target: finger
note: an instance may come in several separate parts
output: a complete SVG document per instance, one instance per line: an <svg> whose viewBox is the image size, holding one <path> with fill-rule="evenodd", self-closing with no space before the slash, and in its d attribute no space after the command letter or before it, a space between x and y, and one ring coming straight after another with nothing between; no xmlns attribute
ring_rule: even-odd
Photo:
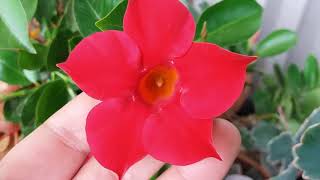
<svg viewBox="0 0 320 180"><path fill-rule="evenodd" d="M123 178L123 180L146 180L148 179L160 169L164 163L155 159L150 156L146 156L145 158L135 164L131 167L129 169L126 173Z"/></svg>
<svg viewBox="0 0 320 180"><path fill-rule="evenodd" d="M113 180L117 180L117 176L111 171L103 167L97 162L95 158L91 157L81 168L73 179L74 180L92 180L96 179Z"/></svg>
<svg viewBox="0 0 320 180"><path fill-rule="evenodd" d="M88 146L85 137L85 120L88 113L93 106L98 103L97 101L84 94L81 94L48 119L46 123L41 126L30 135L17 144L4 158L0 163L0 179L31 179L35 180L40 179L55 179L71 179L84 161L88 152Z"/></svg>
<svg viewBox="0 0 320 180"><path fill-rule="evenodd" d="M241 142L240 135L237 129L229 121L218 119L214 121L213 136L214 144L218 152L223 160L222 161L212 158L208 158L194 164L186 166L173 166L162 175L159 178L159 180L172 180L170 179L179 180L193 180L195 179L208 180L212 179L217 180L222 179L226 174L231 166L237 155L239 151Z"/></svg>
<svg viewBox="0 0 320 180"><path fill-rule="evenodd" d="M126 173L123 178L123 180L141 180L148 179L155 173L160 169L163 164L163 163L149 156L147 156L142 160L132 166ZM102 179L109 180L116 180L118 179L116 175L112 172L104 168L93 158L92 158L83 166L75 177L74 180Z"/></svg>

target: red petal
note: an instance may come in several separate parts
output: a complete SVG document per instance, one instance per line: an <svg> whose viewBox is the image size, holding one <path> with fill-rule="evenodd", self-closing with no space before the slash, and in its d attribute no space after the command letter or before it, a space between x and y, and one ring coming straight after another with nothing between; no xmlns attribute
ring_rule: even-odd
<svg viewBox="0 0 320 180"><path fill-rule="evenodd" d="M122 32L118 31L108 31L96 33L82 40L71 53L66 62L57 65L67 73L68 73L79 87L90 96L102 100L112 97L127 95L133 91L138 81L138 71L141 66L139 50L137 46L129 36Z"/></svg>
<svg viewBox="0 0 320 180"><path fill-rule="evenodd" d="M176 66L179 72L183 88L183 92L181 98L181 104L192 117L197 118L205 119L219 116L232 106L241 93L244 86L246 73L246 68L248 64L256 59L256 57L237 54L226 50L216 45L207 43L194 43L188 53L183 58L176 60Z"/></svg>
<svg viewBox="0 0 320 180"><path fill-rule="evenodd" d="M205 120L195 120L188 116L188 115L178 103L172 103L162 109L158 113L151 115L146 121L143 136L143 141L146 151L156 159L175 165L186 165L194 163L208 157L214 157L220 160L220 158L212 144L212 120L209 119Z"/></svg>
<svg viewBox="0 0 320 180"><path fill-rule="evenodd" d="M124 20L124 31L132 37L138 43L143 55L144 66L148 67L168 62L174 58L184 55L191 46L195 31L195 24L192 15L182 3L177 0L129 0L128 8L127 9Z"/></svg>
<svg viewBox="0 0 320 180"><path fill-rule="evenodd" d="M146 154L143 147L141 139L142 130L145 120L149 114L148 109L143 104L130 100L110 99L98 105L91 110L87 118L86 130L87 136L87 140L89 144L92 155L94 156L101 165L115 172L121 178L128 168L136 162L143 158Z"/></svg>

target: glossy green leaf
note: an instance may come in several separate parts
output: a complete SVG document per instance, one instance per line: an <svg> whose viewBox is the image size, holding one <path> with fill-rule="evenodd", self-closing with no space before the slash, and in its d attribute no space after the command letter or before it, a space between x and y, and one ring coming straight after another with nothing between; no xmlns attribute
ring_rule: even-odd
<svg viewBox="0 0 320 180"><path fill-rule="evenodd" d="M297 40L297 36L295 32L289 30L283 29L281 29L273 32L265 38L260 42L258 44L256 50L257 55L262 58L265 57L277 55L282 53L288 50L294 46L296 44Z"/></svg>
<svg viewBox="0 0 320 180"><path fill-rule="evenodd" d="M319 83L319 65L317 60L315 56L314 55L310 55L305 62L304 73L304 78L306 85L308 88L312 88L316 87Z"/></svg>
<svg viewBox="0 0 320 180"><path fill-rule="evenodd" d="M285 160L286 161L292 161L292 155L291 150L294 143L293 140L292 135L289 133L285 132L273 138L269 141L267 145L268 151L268 160L272 162L277 162Z"/></svg>
<svg viewBox="0 0 320 180"><path fill-rule="evenodd" d="M273 137L277 136L280 132L273 124L265 122L266 121L260 121L252 130L252 134L255 141L255 143L256 147L260 149L262 151L266 151L267 149L267 144Z"/></svg>
<svg viewBox="0 0 320 180"><path fill-rule="evenodd" d="M51 44L48 53L46 65L48 70L51 71L57 70L56 64L57 64L66 60L69 54L68 39L70 39L71 38L73 34L69 31L59 31L56 37Z"/></svg>
<svg viewBox="0 0 320 180"><path fill-rule="evenodd" d="M0 80L9 83L7 84L22 85L26 85L30 84L29 80L26 78L24 74L20 68L17 63L18 54L16 52L12 51L10 51L0 50Z"/></svg>
<svg viewBox="0 0 320 180"><path fill-rule="evenodd" d="M32 18L36 10L38 2L38 0L20 0L25 11L27 18L27 19L29 22Z"/></svg>
<svg viewBox="0 0 320 180"><path fill-rule="evenodd" d="M210 42L225 46L226 45L230 45L246 40L252 36L260 27L262 18L262 14L263 8L254 0L225 0L206 9L200 17L197 24L196 39L201 39ZM205 37L201 37L201 32L205 31L206 33Z"/></svg>
<svg viewBox="0 0 320 180"><path fill-rule="evenodd" d="M302 74L299 69L297 65L295 64L291 64L288 66L287 77L286 76L288 87L290 92L297 93L299 92L299 88L300 90L303 86L303 78Z"/></svg>
<svg viewBox="0 0 320 180"><path fill-rule="evenodd" d="M65 9L64 22L63 26L67 29L68 29L73 32L74 32L78 31L78 27L76 22L74 10L74 5L75 1L79 1L77 0L69 0L70 1L67 5L66 3L67 7ZM66 1L68 0L66 0L64 0Z"/></svg>
<svg viewBox="0 0 320 180"><path fill-rule="evenodd" d="M41 68L44 64L46 61L48 52L48 48L44 46L39 44L35 44L34 46L37 52L37 54L31 54L27 52L23 51L22 51L19 53L18 64L21 68L26 69L32 70Z"/></svg>
<svg viewBox="0 0 320 180"><path fill-rule="evenodd" d="M34 92L29 96L26 99L25 105L23 109L22 110L21 119L22 125L26 127L27 126L31 128L35 128L35 115L36 107L39 101L39 99L47 85L51 83L51 82L48 83L43 85Z"/></svg>
<svg viewBox="0 0 320 180"><path fill-rule="evenodd" d="M46 73L47 72L42 72L39 70L28 70L24 69L23 72L26 78L31 82L35 84L42 80L43 80L44 76L42 75Z"/></svg>
<svg viewBox="0 0 320 180"><path fill-rule="evenodd" d="M319 167L320 158L319 154L320 150L320 124L315 124L307 129L303 135L300 143L296 145L294 149L293 149L295 157L295 164L299 169L303 171L303 177L306 179L320 179L320 165Z"/></svg>
<svg viewBox="0 0 320 180"><path fill-rule="evenodd" d="M123 20L124 16L127 6L128 1L126 0L121 1L116 7L113 8L109 14L108 14L100 20L96 22L96 26L101 30L103 31L108 30L123 30Z"/></svg>
<svg viewBox="0 0 320 180"><path fill-rule="evenodd" d="M0 3L0 35L1 33L0 40L0 49L9 48L22 48L30 52L31 53L36 53L36 52L29 39L28 32L28 26L26 14L24 10L20 1L21 0L1 0Z"/></svg>
<svg viewBox="0 0 320 180"><path fill-rule="evenodd" d="M38 0L38 4L35 16L36 16L38 20L40 20L44 18L49 21L53 18L52 17L56 15L56 0Z"/></svg>
<svg viewBox="0 0 320 180"><path fill-rule="evenodd" d="M82 40L82 37L80 36L76 36L72 37L72 38L68 40L68 45L69 53L73 50L76 45Z"/></svg>
<svg viewBox="0 0 320 180"><path fill-rule="evenodd" d="M66 84L63 80L57 80L53 82L47 85L47 86L44 90L39 98L38 102L36 106L35 117L35 122L36 126L40 125L48 118L63 106L69 101L69 95Z"/></svg>
<svg viewBox="0 0 320 180"><path fill-rule="evenodd" d="M85 37L95 32L101 31L95 26L95 22L96 22L108 14L116 4L117 0L82 0L74 3L74 12L77 24L81 35Z"/></svg>
<svg viewBox="0 0 320 180"><path fill-rule="evenodd" d="M4 105L3 112L3 114L6 120L8 121L17 123L21 121L21 113L25 103L25 97L18 97L6 101Z"/></svg>

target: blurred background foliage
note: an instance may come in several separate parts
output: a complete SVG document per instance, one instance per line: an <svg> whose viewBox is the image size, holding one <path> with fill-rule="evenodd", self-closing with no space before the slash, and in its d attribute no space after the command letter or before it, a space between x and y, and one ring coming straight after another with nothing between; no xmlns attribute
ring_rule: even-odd
<svg viewBox="0 0 320 180"><path fill-rule="evenodd" d="M128 0L1 0L0 5L0 80L10 85L1 85L3 89L8 89L0 94L0 100L3 104L3 117L0 122L0 158L22 138L26 136L45 121L49 117L74 97L81 92L68 76L57 68L56 64L65 61L72 49L85 37L95 32L109 30L122 30L122 22ZM320 78L318 61L314 55L310 54L306 59L304 68L300 70L296 64L290 64L287 69L282 69L278 64L274 65L274 73L270 74L259 72L254 62L248 69L246 85L242 95L232 108L222 116L230 120L239 128L242 138L242 149L226 179L264 179L268 178L285 180L302 179L320 179L319 155L320 147L320 109L316 109L320 106ZM263 39L258 41L260 27L262 22L263 8L254 0L223 0L210 5L205 2L196 7L192 0L182 0L192 13L197 23L195 41L203 41L217 44L234 52L258 56L260 60L283 53L291 49L296 43L298 38L295 32L285 29L276 30ZM165 167L151 179L160 175L168 166Z"/></svg>

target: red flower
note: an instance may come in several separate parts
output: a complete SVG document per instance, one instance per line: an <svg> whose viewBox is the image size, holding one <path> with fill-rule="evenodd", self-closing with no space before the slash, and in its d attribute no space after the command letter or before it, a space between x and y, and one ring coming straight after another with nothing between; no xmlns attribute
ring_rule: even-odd
<svg viewBox="0 0 320 180"><path fill-rule="evenodd" d="M192 16L186 8L177 0L152 1L148 0L129 0L128 6L124 20L124 32L116 31L109 31L96 33L86 38L77 45L66 62L58 65L69 74L79 87L91 97L101 100L102 102L92 109L87 118L86 130L88 142L93 156L105 167L114 171L121 177L130 166L148 154L159 160L176 165L187 165L208 157L220 158L213 145L211 133L212 127L211 119L218 116L227 110L235 101L243 89L247 65L256 58L242 55L227 51L213 44L192 42L195 31L195 24Z"/></svg>

